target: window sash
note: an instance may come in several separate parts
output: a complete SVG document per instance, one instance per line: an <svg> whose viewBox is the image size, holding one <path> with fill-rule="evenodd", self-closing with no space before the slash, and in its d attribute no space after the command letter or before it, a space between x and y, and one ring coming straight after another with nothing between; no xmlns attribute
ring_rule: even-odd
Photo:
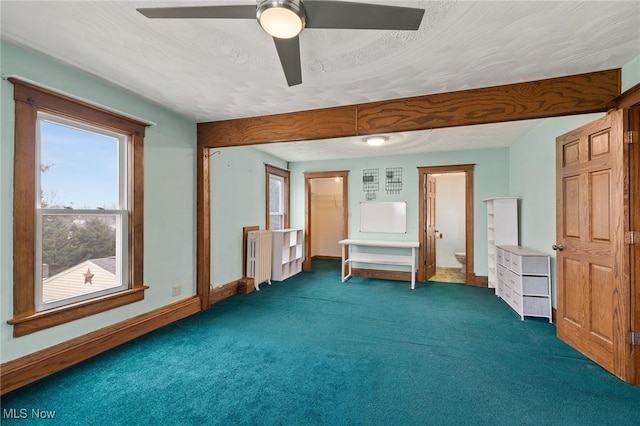
<svg viewBox="0 0 640 426"><path fill-rule="evenodd" d="M270 196L269 205L270 215L284 215L284 179L283 177L271 174L269 178L271 183L275 183L276 191L275 198L277 198L276 202L274 203L271 202L275 195L270 191Z"/></svg>
<svg viewBox="0 0 640 426"><path fill-rule="evenodd" d="M39 111L37 114L36 125L36 194L36 206L41 209L41 195L42 191L41 182L41 173L40 169L41 161L41 123L45 121L69 128L99 135L113 138L118 140L117 147L117 165L118 171L117 178L117 202L116 209L128 209L127 184L128 179L127 170L127 148L128 142L126 136L103 128L89 125L76 120L70 119L49 113Z"/></svg>
<svg viewBox="0 0 640 426"><path fill-rule="evenodd" d="M36 201L36 216L35 277L35 311L40 312L84 301L119 292L129 288L128 275L128 213L126 209L127 203L127 166L126 150L127 140L126 136L103 128L94 126L46 112L38 111L36 122L36 189L35 193ZM117 180L116 209L110 210L97 208L93 209L71 209L49 208L42 206L41 163L41 151L42 139L41 128L42 122L47 122L72 129L112 138L117 139ZM43 217L52 215L59 216L105 216L112 215L116 217L116 242L115 253L116 263L115 286L107 289L90 292L47 302L44 298L43 257Z"/></svg>
<svg viewBox="0 0 640 426"><path fill-rule="evenodd" d="M269 229L272 230L276 230L283 229L284 227L284 214L270 214L269 219Z"/></svg>
<svg viewBox="0 0 640 426"><path fill-rule="evenodd" d="M92 299L119 292L129 288L128 275L128 258L127 254L128 240L128 212L124 210L91 210L61 209L36 209L36 222L37 230L36 234L35 267L35 303L36 313L59 307ZM115 275L116 285L110 288L58 299L48 302L44 302L43 253L42 228L43 219L47 216L82 216L87 217L112 216L116 218L116 230L115 254L116 266Z"/></svg>
<svg viewBox="0 0 640 426"><path fill-rule="evenodd" d="M267 172L268 179L267 186L268 206L267 204L268 218L267 229L274 230L285 229L286 211L286 203L285 199L287 192L286 190L287 178L279 174Z"/></svg>

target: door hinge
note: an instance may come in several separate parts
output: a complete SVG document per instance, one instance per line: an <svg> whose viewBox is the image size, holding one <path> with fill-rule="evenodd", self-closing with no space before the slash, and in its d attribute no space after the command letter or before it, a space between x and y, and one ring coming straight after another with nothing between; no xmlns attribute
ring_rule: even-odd
<svg viewBox="0 0 640 426"><path fill-rule="evenodd" d="M624 235L625 244L632 245L634 245L640 243L640 232L638 231L626 231Z"/></svg>
<svg viewBox="0 0 640 426"><path fill-rule="evenodd" d="M636 141L638 140L640 132L631 130L624 133L624 142L628 144L632 144Z"/></svg>
<svg viewBox="0 0 640 426"><path fill-rule="evenodd" d="M640 332L628 332L627 337L627 341L630 345L635 346L639 346L640 344Z"/></svg>

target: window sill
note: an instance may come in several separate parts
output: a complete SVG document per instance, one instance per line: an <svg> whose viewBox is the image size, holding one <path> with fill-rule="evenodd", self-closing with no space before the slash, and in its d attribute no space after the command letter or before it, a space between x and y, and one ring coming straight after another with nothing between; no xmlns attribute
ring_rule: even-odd
<svg viewBox="0 0 640 426"><path fill-rule="evenodd" d="M7 322L14 326L13 337L19 337L44 329L59 325L112 309L132 303L137 302L144 299L144 291L149 287L145 286L140 286L120 292L62 307L36 313L30 315L25 317L13 318Z"/></svg>

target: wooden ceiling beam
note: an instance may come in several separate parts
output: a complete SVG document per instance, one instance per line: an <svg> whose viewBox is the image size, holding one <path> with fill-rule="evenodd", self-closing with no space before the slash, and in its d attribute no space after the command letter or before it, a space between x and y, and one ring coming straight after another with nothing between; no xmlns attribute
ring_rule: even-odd
<svg viewBox="0 0 640 426"><path fill-rule="evenodd" d="M202 123L198 123L198 145L213 148L281 142L300 141L432 129L562 116L606 111L613 106L615 98L621 94L621 69L603 71L535 81L445 93L404 98L361 104L256 117Z"/></svg>
<svg viewBox="0 0 640 426"><path fill-rule="evenodd" d="M338 137L345 137L357 134L356 124L357 120L356 116L357 110L356 105L287 113L274 115L201 123L197 127L197 133L198 145L212 148L234 146L240 146L289 141L315 140Z"/></svg>

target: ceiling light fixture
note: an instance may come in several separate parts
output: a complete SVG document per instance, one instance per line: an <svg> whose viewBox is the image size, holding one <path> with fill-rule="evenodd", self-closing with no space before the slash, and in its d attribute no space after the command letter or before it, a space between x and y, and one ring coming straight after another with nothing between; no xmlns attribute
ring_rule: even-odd
<svg viewBox="0 0 640 426"><path fill-rule="evenodd" d="M299 0L263 0L258 4L257 11L257 19L261 26L267 33L276 38L283 39L287 39L295 37L304 29L306 22L304 8Z"/></svg>
<svg viewBox="0 0 640 426"><path fill-rule="evenodd" d="M368 137L364 138L364 140L368 145L373 146L379 146L385 143L388 139L387 137L383 136L370 136L372 137Z"/></svg>

